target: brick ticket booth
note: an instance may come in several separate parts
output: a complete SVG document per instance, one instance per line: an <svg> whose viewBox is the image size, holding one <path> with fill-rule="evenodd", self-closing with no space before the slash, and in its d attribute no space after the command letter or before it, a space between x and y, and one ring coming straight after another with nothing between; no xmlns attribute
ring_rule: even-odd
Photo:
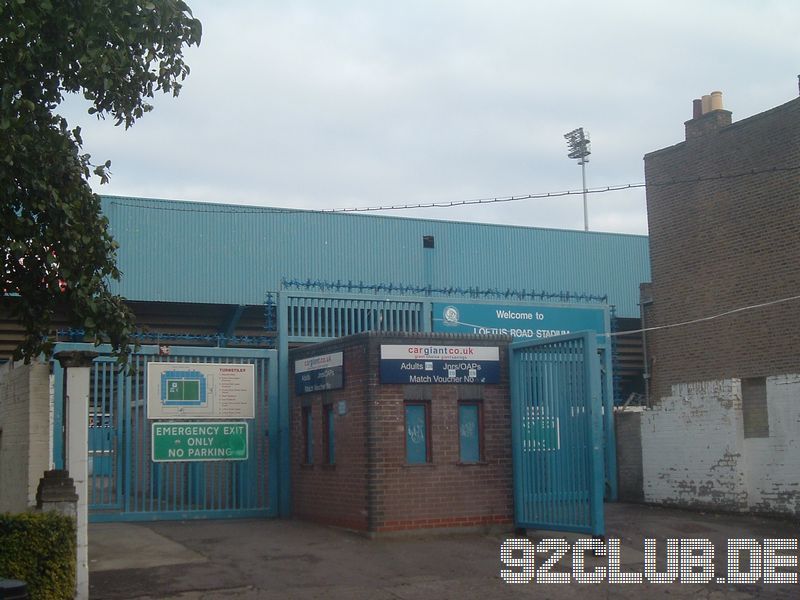
<svg viewBox="0 0 800 600"><path fill-rule="evenodd" d="M293 387L292 408L292 444L293 511L296 517L373 533L418 529L510 525L513 520L512 457L510 425L510 404L507 360L509 338L453 335L366 333L292 350L291 361Z"/></svg>

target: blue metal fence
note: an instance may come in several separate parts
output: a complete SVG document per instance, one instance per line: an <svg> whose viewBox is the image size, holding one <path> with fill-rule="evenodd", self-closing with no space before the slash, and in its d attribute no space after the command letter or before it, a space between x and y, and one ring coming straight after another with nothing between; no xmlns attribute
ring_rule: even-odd
<svg viewBox="0 0 800 600"><path fill-rule="evenodd" d="M89 431L91 468L90 503L94 520L118 520L290 514L290 426L288 349L290 344L316 342L367 331L433 332L433 309L439 297L379 296L283 290L269 295L264 311L277 330L277 350L206 348L172 346L170 356L158 356L158 346L145 346L131 358L135 375L122 375L104 347L92 370ZM514 415L515 458L522 489L536 492L521 505L523 511L540 511L544 503L595 501L583 490L599 471L601 499L605 480L607 499L616 499L616 463L612 405L611 351L608 346L608 308L601 305L605 331L513 344L511 361ZM245 362L257 365L257 417L249 423L251 457L244 462L154 463L150 455L150 428L145 409L147 364L152 361L195 362ZM54 362L55 398L55 431L61 432L63 370ZM544 489L523 487L550 481L550 477L566 477L573 490L556 497ZM532 434L551 435L555 431L560 445L556 450L532 446ZM597 420L601 427L589 446L581 431L591 410L591 435ZM578 515L591 514L596 508L565 504L560 508ZM95 348L87 344L60 343L56 350ZM57 439L54 452L56 466L63 464L62 447ZM594 457L599 447L600 462L585 468L586 456ZM590 400L569 396L581 389L592 395ZM497 300L469 300L473 304L495 304ZM510 306L526 307L526 302L503 301ZM586 525L556 523L583 531ZM520 522L528 522L532 513L522 512ZM590 352L593 360L579 358Z"/></svg>
<svg viewBox="0 0 800 600"><path fill-rule="evenodd" d="M547 530L571 531L600 535L604 535L603 496L604 480L602 394L600 367L594 332L583 332L540 341L518 342L511 345L512 431L515 513L517 527Z"/></svg>
<svg viewBox="0 0 800 600"><path fill-rule="evenodd" d="M102 346L96 349L92 344L58 344L55 350L93 349L102 353L94 362L90 379L89 438L90 473L88 482L90 521L104 521L273 516L277 514L280 481L278 467L278 385L276 351L268 350L180 347L172 347L168 356L160 356L156 346L144 346L131 357L132 374L121 372L116 362L108 356L110 348ZM248 460L193 462L153 462L151 454L151 421L147 414L147 366L149 362L253 364L255 376L255 419L248 419ZM58 362L54 362L56 432L63 421L63 371ZM57 437L53 452L56 466L63 467L63 445Z"/></svg>
<svg viewBox="0 0 800 600"><path fill-rule="evenodd" d="M414 332L422 330L424 302L402 299L381 299L323 296L287 295L287 333L293 342L315 341L346 336L368 331Z"/></svg>
<svg viewBox="0 0 800 600"><path fill-rule="evenodd" d="M285 284L304 289L277 292L268 294L270 302L277 298L278 343L281 359L280 373L288 373L288 344L314 342L369 331L418 332L434 332L434 307L445 302L458 302L475 306L495 306L501 297L505 306L522 310L532 305L524 299L532 299L541 297L516 293L509 296L497 295L485 291L472 298L455 299L444 290L389 284L372 285L336 282L331 283L284 281ZM610 329L611 306L603 304L604 297L570 295L566 293L567 302L542 304L556 310L575 310L577 305L602 311L602 331L596 331L595 341L599 350L602 379L601 384L603 413L601 442L603 446L605 471L604 484L606 500L617 500L616 446L613 415L614 397L613 378L607 375L613 372L610 336L605 335ZM325 293L312 291L322 286L326 289L368 291L372 293ZM281 383L281 398L287 398L289 381ZM282 455L288 456L289 448L286 440ZM288 496L284 501L288 511ZM455 296L466 291L459 289ZM415 293L425 297L414 298ZM282 425L288 429L288 420ZM388 295L391 289L396 295ZM464 332L462 328L455 331Z"/></svg>

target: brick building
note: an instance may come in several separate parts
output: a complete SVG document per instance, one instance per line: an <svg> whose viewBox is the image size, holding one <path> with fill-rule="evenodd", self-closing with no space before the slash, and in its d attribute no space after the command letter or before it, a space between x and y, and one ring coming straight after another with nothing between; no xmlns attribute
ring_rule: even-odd
<svg viewBox="0 0 800 600"><path fill-rule="evenodd" d="M648 332L646 342L651 410L642 415L644 500L648 501L800 515L800 299L800 134L800 98L757 115L734 123L715 92L714 103L695 101L694 117L685 123L686 140L645 156L652 284L641 286L645 326L658 327L721 315L717 318Z"/></svg>
<svg viewBox="0 0 800 600"><path fill-rule="evenodd" d="M373 333L356 335L292 351L293 378L304 360L318 361L333 356L341 370L336 389L304 392L296 387L292 399L292 447L293 513L298 517L376 534L410 529L510 525L513 515L510 405L507 362L507 338L475 337L444 335L407 335ZM498 383L474 384L410 384L386 383L381 374L382 353L387 346L400 347L404 345L446 346L497 349ZM419 433L418 446L411 436L416 427Z"/></svg>

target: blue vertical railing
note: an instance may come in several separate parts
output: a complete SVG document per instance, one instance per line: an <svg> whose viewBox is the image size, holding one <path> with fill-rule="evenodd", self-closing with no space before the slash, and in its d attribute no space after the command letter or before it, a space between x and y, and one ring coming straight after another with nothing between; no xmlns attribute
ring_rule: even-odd
<svg viewBox="0 0 800 600"><path fill-rule="evenodd" d="M604 480L602 386L594 332L583 332L540 341L517 342L511 345L511 393L515 520L518 527L547 530L581 532L596 535L604 535L603 494Z"/></svg>
<svg viewBox="0 0 800 600"><path fill-rule="evenodd" d="M109 356L110 347L87 344L67 343L56 345L55 351L93 349L102 353L94 362L90 382L90 458L93 464L88 483L91 521L114 521L271 516L277 515L281 481L278 459L278 385L277 354L275 350L183 347L171 347L169 355L159 355L158 346L144 346L130 357L132 373L122 372ZM255 418L241 420L248 425L249 459L240 461L176 462L153 462L151 455L151 420L146 413L147 365L151 362L202 363L242 363L254 365L255 385ZM62 391L55 388L55 423L62 422ZM57 436L54 447L55 460L63 460L63 448ZM55 382L63 380L63 369L54 361Z"/></svg>

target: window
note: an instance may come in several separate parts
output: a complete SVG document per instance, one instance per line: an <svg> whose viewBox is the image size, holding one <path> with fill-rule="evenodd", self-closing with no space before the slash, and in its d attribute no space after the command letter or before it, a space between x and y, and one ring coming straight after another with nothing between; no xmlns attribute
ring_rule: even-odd
<svg viewBox="0 0 800 600"><path fill-rule="evenodd" d="M463 463L477 463L483 459L483 390L482 386L467 385L458 387L458 425L459 447L459 460Z"/></svg>
<svg viewBox="0 0 800 600"><path fill-rule="evenodd" d="M407 464L422 464L430 462L429 409L429 404L422 402L405 402L406 460Z"/></svg>
<svg viewBox="0 0 800 600"><path fill-rule="evenodd" d="M430 416L430 401L432 397L432 391L429 385L409 385L404 387L404 397L405 451L407 464L423 464L431 462L431 444L430 433L431 429Z"/></svg>
<svg viewBox="0 0 800 600"><path fill-rule="evenodd" d="M325 404L323 407L323 441L324 463L331 465L335 464L335 438L334 409L333 404Z"/></svg>
<svg viewBox="0 0 800 600"><path fill-rule="evenodd" d="M745 438L769 438L769 428L768 407L765 377L741 379L742 411Z"/></svg>
<svg viewBox="0 0 800 600"><path fill-rule="evenodd" d="M304 464L313 464L313 425L312 406L304 406L302 410L303 444L304 442Z"/></svg>
<svg viewBox="0 0 800 600"><path fill-rule="evenodd" d="M458 406L459 446L459 455L461 463L471 463L480 462L481 458L482 443L482 423L481 404L478 402L460 402Z"/></svg>

